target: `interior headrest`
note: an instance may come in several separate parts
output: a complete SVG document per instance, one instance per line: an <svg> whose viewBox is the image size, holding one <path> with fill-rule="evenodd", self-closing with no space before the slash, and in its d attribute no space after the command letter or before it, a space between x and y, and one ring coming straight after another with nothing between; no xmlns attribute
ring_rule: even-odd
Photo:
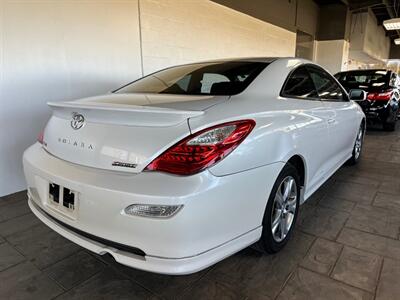
<svg viewBox="0 0 400 300"><path fill-rule="evenodd" d="M235 86L231 83L233 82L216 82L218 83L214 83L211 88L210 93L216 95L229 95L234 93L233 89L234 87Z"/></svg>

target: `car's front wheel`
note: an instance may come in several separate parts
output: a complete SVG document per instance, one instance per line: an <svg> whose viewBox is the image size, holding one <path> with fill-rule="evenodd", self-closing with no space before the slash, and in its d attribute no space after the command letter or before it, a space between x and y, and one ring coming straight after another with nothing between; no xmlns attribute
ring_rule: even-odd
<svg viewBox="0 0 400 300"><path fill-rule="evenodd" d="M282 249L290 238L294 225L296 221L299 207L300 189L300 183L298 171L292 165L287 163L279 175L273 187L268 200L263 220L263 229L261 238L254 246L254 248L260 251L268 253L276 253Z"/></svg>

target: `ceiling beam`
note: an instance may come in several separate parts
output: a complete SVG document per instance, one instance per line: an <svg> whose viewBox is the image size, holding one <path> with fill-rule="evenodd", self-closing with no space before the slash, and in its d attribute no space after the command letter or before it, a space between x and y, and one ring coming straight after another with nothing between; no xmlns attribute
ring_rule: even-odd
<svg viewBox="0 0 400 300"><path fill-rule="evenodd" d="M356 10L363 9L378 5L383 4L383 0L363 0L359 1L349 0L349 5L348 3L349 8L351 11Z"/></svg>

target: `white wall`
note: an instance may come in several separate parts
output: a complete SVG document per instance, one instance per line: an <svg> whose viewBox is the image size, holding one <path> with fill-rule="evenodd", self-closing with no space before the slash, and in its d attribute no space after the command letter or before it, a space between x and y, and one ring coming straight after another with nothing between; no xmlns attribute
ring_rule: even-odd
<svg viewBox="0 0 400 300"><path fill-rule="evenodd" d="M251 17L210 1L199 0L195 1L163 0L142 1L140 2L143 48L143 58L144 72L148 73L164 67L176 64L202 60L231 57L262 56L293 56L295 52L295 33L289 31Z"/></svg>
<svg viewBox="0 0 400 300"><path fill-rule="evenodd" d="M45 103L50 100L62 100L104 93L139 76L141 72L138 21L138 1L31 1L0 1L1 16L0 21L0 58L0 88L0 196L25 189L21 160L24 149L34 142L49 116L49 111Z"/></svg>
<svg viewBox="0 0 400 300"><path fill-rule="evenodd" d="M50 113L45 103L50 100L57 101L104 93L154 70L175 64L224 57L259 56L293 56L295 52L295 34L206 0L91 0L0 0L0 181L0 196L25 189L21 160L22 152L36 140L37 135L46 122ZM141 45L143 56L141 61Z"/></svg>
<svg viewBox="0 0 400 300"><path fill-rule="evenodd" d="M315 61L319 64L323 66L333 74L334 74L340 71L347 70L347 64L349 52L349 43L344 40L331 40L327 41L317 41L315 49L316 54L315 55Z"/></svg>

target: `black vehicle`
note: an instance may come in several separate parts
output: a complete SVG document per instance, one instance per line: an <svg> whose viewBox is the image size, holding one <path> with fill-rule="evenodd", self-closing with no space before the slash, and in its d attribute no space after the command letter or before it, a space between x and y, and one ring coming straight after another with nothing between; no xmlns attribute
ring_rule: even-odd
<svg viewBox="0 0 400 300"><path fill-rule="evenodd" d="M369 122L378 122L382 124L384 129L392 131L395 130L396 123L399 112L399 105L400 95L399 88L400 80L398 75L390 70L378 69L372 70L357 70L335 73L336 78L348 92L353 89L361 89L367 92L367 99L358 102L362 108Z"/></svg>

